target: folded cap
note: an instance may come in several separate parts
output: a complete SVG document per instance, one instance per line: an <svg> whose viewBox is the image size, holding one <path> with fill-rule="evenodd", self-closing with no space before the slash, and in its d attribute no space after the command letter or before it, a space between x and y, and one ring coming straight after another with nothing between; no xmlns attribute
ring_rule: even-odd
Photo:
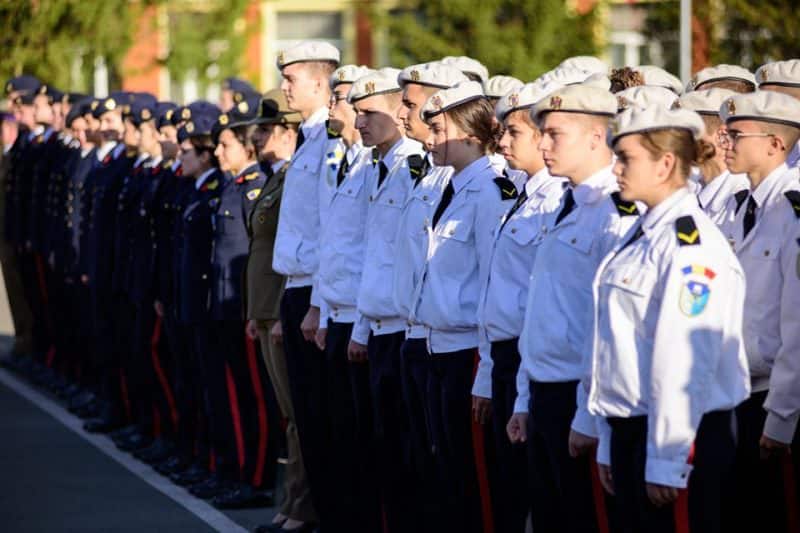
<svg viewBox="0 0 800 533"><path fill-rule="evenodd" d="M210 136L221 114L221 110L215 106L211 107L204 107L194 114L192 118L184 123L178 131L177 136L179 142L182 142L188 138L203 136Z"/></svg>
<svg viewBox="0 0 800 533"><path fill-rule="evenodd" d="M336 47L329 43L324 41L304 41L281 51L277 54L276 63L279 70L289 65L300 62L330 61L338 64L340 61L340 52Z"/></svg>
<svg viewBox="0 0 800 533"><path fill-rule="evenodd" d="M565 66L560 66L541 75L536 81L548 81L560 83L560 84L565 86L579 84L584 82L588 78L588 74L584 71L575 67Z"/></svg>
<svg viewBox="0 0 800 533"><path fill-rule="evenodd" d="M448 89L442 89L430 96L421 108L420 114L423 119L427 120L437 115L468 102L480 99L485 97L481 83L473 81L464 81Z"/></svg>
<svg viewBox="0 0 800 533"><path fill-rule="evenodd" d="M81 93L75 92L67 92L69 93L64 93L61 99L62 104L73 105L82 100L86 99L89 95Z"/></svg>
<svg viewBox="0 0 800 533"><path fill-rule="evenodd" d="M157 102L153 102L146 98L135 98L130 104L129 112L126 114L126 118L131 121L134 125L138 127L145 122L156 119L155 111L156 111Z"/></svg>
<svg viewBox="0 0 800 533"><path fill-rule="evenodd" d="M398 77L398 82L401 88L408 84L414 84L442 89L450 88L468 79L462 71L451 65L446 65L439 62L433 62L409 66L402 70Z"/></svg>
<svg viewBox="0 0 800 533"><path fill-rule="evenodd" d="M726 89L716 87L703 90L694 90L683 94L674 106L694 111L702 115L718 116L721 105L728 98L737 94L736 92Z"/></svg>
<svg viewBox="0 0 800 533"><path fill-rule="evenodd" d="M215 112L219 115L220 111L218 107L214 104L205 100L197 100L185 106L179 107L173 112L172 117L173 125L176 125L182 121L186 121L192 118L196 113Z"/></svg>
<svg viewBox="0 0 800 533"><path fill-rule="evenodd" d="M749 70L737 65L720 64L718 65L707 67L697 72L686 86L685 92L694 91L700 89L703 84L719 81L729 80L749 82L755 89L756 81L755 76Z"/></svg>
<svg viewBox="0 0 800 533"><path fill-rule="evenodd" d="M635 70L641 73L646 85L663 87L671 90L676 94L680 94L683 89L683 84L678 78L662 68L650 65L635 66Z"/></svg>
<svg viewBox="0 0 800 533"><path fill-rule="evenodd" d="M440 60L440 63L454 67L466 74L471 74L479 78L481 83L489 79L489 73L487 68L480 62L472 58L465 56L446 56Z"/></svg>
<svg viewBox="0 0 800 533"><path fill-rule="evenodd" d="M71 107L65 118L65 126L70 128L74 120L86 114L91 113L91 104L96 101L93 97L85 96L84 98L72 103Z"/></svg>
<svg viewBox="0 0 800 533"><path fill-rule="evenodd" d="M21 105L32 105L34 100L37 93L29 91L18 91L13 101L14 104Z"/></svg>
<svg viewBox="0 0 800 533"><path fill-rule="evenodd" d="M41 84L37 78L31 75L22 75L11 78L6 82L5 89L6 94L19 91L25 91L35 93Z"/></svg>
<svg viewBox="0 0 800 533"><path fill-rule="evenodd" d="M547 81L540 82L536 81L524 85L518 89L511 90L498 101L495 108L495 114L498 120L502 121L511 113L518 110L525 110L529 109L544 98L556 91L565 87L557 82Z"/></svg>
<svg viewBox="0 0 800 533"><path fill-rule="evenodd" d="M347 97L348 103L352 104L369 97L377 95L399 92L401 88L398 82L399 69L393 69L389 68L373 72L359 78L353 83Z"/></svg>
<svg viewBox="0 0 800 533"><path fill-rule="evenodd" d="M99 119L104 113L118 110L121 112L123 106L129 105L130 101L130 97L129 93L123 92L116 92L104 98L99 99L98 105L92 109L92 113L94 117Z"/></svg>
<svg viewBox="0 0 800 533"><path fill-rule="evenodd" d="M341 84L352 84L359 78L375 71L369 67L350 64L340 67L334 71L330 78L330 87L332 89Z"/></svg>
<svg viewBox="0 0 800 533"><path fill-rule="evenodd" d="M722 104L719 111L719 115L726 124L740 120L751 120L788 125L800 129L800 100L788 95L772 91L757 91L752 93L742 94L737 94L726 99Z"/></svg>
<svg viewBox="0 0 800 533"><path fill-rule="evenodd" d="M522 81L514 77L508 76L499 75L489 78L483 85L485 95L490 98L500 98L508 93L512 90L521 88L524 85Z"/></svg>
<svg viewBox="0 0 800 533"><path fill-rule="evenodd" d="M607 64L597 57L591 56L575 56L566 59L560 63L559 67L575 68L583 71L589 74L608 74L609 68Z"/></svg>
<svg viewBox="0 0 800 533"><path fill-rule="evenodd" d="M223 80L221 84L221 90L229 90L235 92L255 92L255 88L251 84L246 81L239 78L233 77L228 77Z"/></svg>
<svg viewBox="0 0 800 533"><path fill-rule="evenodd" d="M49 104L60 103L64 96L64 93L52 86L48 84L43 84L38 88L37 93L39 95L46 95Z"/></svg>
<svg viewBox="0 0 800 533"><path fill-rule="evenodd" d="M531 110L531 115L535 122L539 122L544 114L551 112L565 112L606 116L614 116L617 111L617 101L614 95L607 91L594 87L582 85L571 85L553 92L550 96L539 101Z"/></svg>
<svg viewBox="0 0 800 533"><path fill-rule="evenodd" d="M302 122L302 116L298 113L290 109L284 93L279 89L274 89L264 94L262 98L259 113L254 122L258 124L298 124Z"/></svg>
<svg viewBox="0 0 800 533"><path fill-rule="evenodd" d="M610 144L613 145L620 138L626 135L666 129L682 129L690 131L695 139L699 140L705 132L705 125L700 115L687 109L666 109L658 105L645 108L629 108L618 114L610 123Z"/></svg>
<svg viewBox="0 0 800 533"><path fill-rule="evenodd" d="M618 102L618 110L620 111L633 107L638 107L643 108L655 105L668 109L672 108L674 103L678 98L676 94L670 90L663 87L645 85L633 87L620 91L615 94Z"/></svg>
<svg viewBox="0 0 800 533"><path fill-rule="evenodd" d="M260 111L261 94L254 91L247 91L243 93L238 93L241 97L235 100L234 107L227 112L231 122L231 126L241 125L253 121L257 116Z"/></svg>
<svg viewBox="0 0 800 533"><path fill-rule="evenodd" d="M167 125L172 125L172 116L177 108L178 107L176 103L165 101L157 103L155 111L156 116L157 128L161 128Z"/></svg>
<svg viewBox="0 0 800 533"><path fill-rule="evenodd" d="M586 86L590 86L609 91L611 87L611 81L608 75L604 73L595 73L588 76L581 84Z"/></svg>
<svg viewBox="0 0 800 533"><path fill-rule="evenodd" d="M766 85L777 85L795 87L800 87L800 59L794 59L790 60L780 61L764 64L756 72L755 77L759 86Z"/></svg>

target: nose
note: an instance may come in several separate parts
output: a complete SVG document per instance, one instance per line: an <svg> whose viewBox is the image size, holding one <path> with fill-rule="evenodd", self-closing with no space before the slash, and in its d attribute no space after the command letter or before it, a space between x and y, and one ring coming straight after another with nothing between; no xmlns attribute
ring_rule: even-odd
<svg viewBox="0 0 800 533"><path fill-rule="evenodd" d="M612 168L612 172L616 177L620 177L622 173L622 170L623 166L619 160L620 159L617 159Z"/></svg>
<svg viewBox="0 0 800 533"><path fill-rule="evenodd" d="M545 134L541 136L540 140L537 146L537 149L542 152L549 150L550 146L549 137L550 136Z"/></svg>
<svg viewBox="0 0 800 533"><path fill-rule="evenodd" d="M397 118L404 121L407 119L409 112L408 114L408 109L405 105L401 105L398 109L397 114Z"/></svg>
<svg viewBox="0 0 800 533"><path fill-rule="evenodd" d="M510 148L510 136L507 130L506 131L505 129L500 137L498 144L500 149L502 150Z"/></svg>

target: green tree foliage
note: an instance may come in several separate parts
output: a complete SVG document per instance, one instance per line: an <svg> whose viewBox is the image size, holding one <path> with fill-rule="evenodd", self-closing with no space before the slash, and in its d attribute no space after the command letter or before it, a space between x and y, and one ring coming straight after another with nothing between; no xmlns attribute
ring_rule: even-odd
<svg viewBox="0 0 800 533"><path fill-rule="evenodd" d="M571 12L566 0L406 0L401 7L386 14L374 14L377 24L384 29L388 37L391 64L404 65L432 60L447 55L466 55L482 61L492 74L512 75L524 80L531 80L555 66L568 56L594 54L596 47L593 31L596 18L594 11L581 15Z"/></svg>

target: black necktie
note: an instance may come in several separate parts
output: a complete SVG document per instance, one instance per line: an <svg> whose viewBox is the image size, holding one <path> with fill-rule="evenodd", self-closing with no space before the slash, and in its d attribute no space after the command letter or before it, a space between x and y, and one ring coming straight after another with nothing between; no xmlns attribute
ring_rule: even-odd
<svg viewBox="0 0 800 533"><path fill-rule="evenodd" d="M298 151L304 142L305 141L305 137L304 132L302 128L300 128L298 132L295 151Z"/></svg>
<svg viewBox="0 0 800 533"><path fill-rule="evenodd" d="M505 217L499 231L501 232L507 223L519 208L523 205L527 198L527 192L524 186L522 192L518 195L517 199Z"/></svg>
<svg viewBox="0 0 800 533"><path fill-rule="evenodd" d="M388 168L383 161L380 161L379 166L379 170L378 189L380 188L382 184L385 180L388 174Z"/></svg>
<svg viewBox="0 0 800 533"><path fill-rule="evenodd" d="M556 225L563 219L573 210L575 206L575 202L573 193L573 189L567 189L564 199L563 206L561 210L558 214L555 223Z"/></svg>
<svg viewBox="0 0 800 533"><path fill-rule="evenodd" d="M413 188L417 187L424 177L426 177L430 171L430 165L428 159L424 157L423 161L419 176L415 176L412 172L411 176L414 182L413 184Z"/></svg>
<svg viewBox="0 0 800 533"><path fill-rule="evenodd" d="M755 224L756 220L756 213L757 205L752 195L748 199L745 214L743 220L743 237L744 239L753 228Z"/></svg>
<svg viewBox="0 0 800 533"><path fill-rule="evenodd" d="M620 249L621 250L627 247L644 235L643 229L641 224L639 224L636 230L632 236Z"/></svg>
<svg viewBox="0 0 800 533"><path fill-rule="evenodd" d="M349 169L349 161L346 154L345 154L340 164L337 175L337 187L342 183Z"/></svg>
<svg viewBox="0 0 800 533"><path fill-rule="evenodd" d="M449 182L444 190L442 197L437 207L433 217L432 226L434 230L440 218L450 203L453 197L455 192L453 187L452 182Z"/></svg>

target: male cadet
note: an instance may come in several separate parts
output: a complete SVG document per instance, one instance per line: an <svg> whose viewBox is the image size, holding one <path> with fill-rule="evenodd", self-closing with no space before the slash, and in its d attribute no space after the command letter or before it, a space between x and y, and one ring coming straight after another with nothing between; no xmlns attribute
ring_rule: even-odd
<svg viewBox="0 0 800 533"><path fill-rule="evenodd" d="M530 116L530 108L551 92L561 88L559 84L544 82L528 84L511 90L500 99L496 106L496 116L504 131L499 143L499 149L511 169L524 171L527 179L517 199L503 218L494 234L494 242L486 279L482 280L483 285L479 313L479 321L491 346L491 373L475 380L491 380L492 420L499 478L494 485L493 503L497 531L524 532L528 512L527 461L524 446L514 445L509 441L505 427L512 414L516 395L516 380L520 359L518 343L522 330L529 278L535 256L536 246L541 239L542 215L557 210L567 184L563 178L550 176L537 146L542 135Z"/></svg>
<svg viewBox="0 0 800 533"><path fill-rule="evenodd" d="M376 147L379 162L366 170L370 176L364 185L369 195L366 222L364 263L357 300L358 321L352 335L348 355L353 362L369 361L369 383L375 415L375 437L378 485L383 502L384 515L389 531L409 531L419 522L414 515L413 494L415 487L411 466L407 458L411 443L408 431L408 413L403 402L400 351L404 339L407 318L399 315L393 300L392 280L396 254L397 227L401 219L403 207L413 187L416 174L422 170L423 149L420 143L404 136L398 112L402 104L401 88L398 82L399 69L386 68L358 79L351 88L348 99L356 111L356 126L365 144Z"/></svg>
<svg viewBox="0 0 800 533"><path fill-rule="evenodd" d="M756 80L758 84L758 89L786 94L795 98L800 99L800 59L793 59L789 60L781 61L766 64L760 67L756 73ZM800 140L791 149L787 156L786 163L791 168L800 168Z"/></svg>
<svg viewBox="0 0 800 533"><path fill-rule="evenodd" d="M714 147L714 156L701 166L699 176L702 188L696 193L701 207L715 223L720 224L725 216L725 208L730 198L734 196L740 204L748 197L749 182L744 174L733 174L727 168L724 149L720 140L725 131L725 125L719 117L719 108L726 99L737 94L730 90L715 87L710 89L702 89L684 93L676 104L680 108L692 110L700 114L705 126L703 140Z"/></svg>
<svg viewBox="0 0 800 533"><path fill-rule="evenodd" d="M586 389L580 383L588 364L584 347L592 332L592 282L597 266L637 219L636 205L619 199L616 180L611 171L612 153L606 143L608 120L617 112L617 99L606 90L576 84L556 91L533 106L531 113L542 134L538 147L551 174L569 178L570 184L557 211L546 218L543 230L546 234L539 245L531 274L519 347L521 362L517 378L517 397L507 431L512 442L527 442L531 472L529 477L533 528L537 530L595 531L598 527L592 493L589 453L597 441L595 422L586 409Z"/></svg>
<svg viewBox="0 0 800 533"><path fill-rule="evenodd" d="M702 69L695 74L687 85L684 94L693 91L706 90L714 88L726 89L738 93L745 93L754 92L756 85L756 80L754 75L748 70L740 66L734 65L720 64Z"/></svg>
<svg viewBox="0 0 800 533"><path fill-rule="evenodd" d="M428 238L424 223L439 201L443 190L453 171L452 167L434 166L429 153L419 158L413 154L408 158L410 171L413 177L412 190L408 195L398 225L395 243L395 266L392 280L393 300L399 316L410 317L412 308L414 290L420 280L427 257ZM430 356L427 343L428 329L419 323L410 321L406 323L405 338L400 351L403 393L409 424L409 456L419 489L413 493L419 523L430 529L438 510L431 441L428 429L429 417L426 408L428 368ZM468 80L458 68L435 63L408 66L398 74L398 83L402 88L402 105L398 110L398 117L402 122L406 137L423 143L431 131L421 117L420 111L427 99L437 91Z"/></svg>
<svg viewBox="0 0 800 533"><path fill-rule="evenodd" d="M378 527L378 495L372 482L374 465L369 460L373 434L373 415L369 384L369 368L364 360L351 361L347 355L354 324L358 321L357 300L365 257L368 199L372 184L370 171L374 166L371 149L364 148L361 134L356 128L356 114L347 96L356 80L375 71L362 67L347 65L336 70L331 77L332 94L329 126L341 130L340 142L349 147L330 186L330 196L320 195L320 211L324 215L319 249L318 290L321 299L320 326L316 336L318 346L325 354L326 397L328 426L322 444L329 452L323 485L316 497L324 500L320 516L323 527L339 530L371 530ZM343 95L345 99L332 101Z"/></svg>
<svg viewBox="0 0 800 533"><path fill-rule="evenodd" d="M234 77L228 77L222 81L218 106L225 113L229 111L244 99L244 95L257 92L251 84L241 79Z"/></svg>
<svg viewBox="0 0 800 533"><path fill-rule="evenodd" d="M747 174L750 185L750 196L737 208L735 198L730 199L727 210L729 215L721 225L744 269L747 285L743 320L745 348L749 364L752 388L752 396L737 408L738 438L736 471L739 513L731 513L731 525L745 530L786 531L786 502L785 490L781 476L781 460L790 471L788 454L793 443L797 446L797 429L800 410L800 316L797 312L800 301L800 198L799 169L787 167L786 158L790 148L800 138L800 100L775 91L758 91L753 93L731 97L721 105L720 116L728 127L724 145L729 171Z"/></svg>
<svg viewBox="0 0 800 533"><path fill-rule="evenodd" d="M326 510L319 506L317 498L322 487L316 485L318 475L322 474L324 450L320 448L326 419L324 405L324 358L313 341L319 325L319 296L314 289L318 262L320 228L319 181L323 175L323 164L327 139L325 126L330 98L329 77L339 64L340 54L336 48L325 42L302 42L279 53L276 62L283 78L281 89L286 96L289 108L299 113L303 119L297 141L297 148L286 174L273 260L273 270L288 277L281 305L281 323L292 397L302 450L317 511L323 521Z"/></svg>

